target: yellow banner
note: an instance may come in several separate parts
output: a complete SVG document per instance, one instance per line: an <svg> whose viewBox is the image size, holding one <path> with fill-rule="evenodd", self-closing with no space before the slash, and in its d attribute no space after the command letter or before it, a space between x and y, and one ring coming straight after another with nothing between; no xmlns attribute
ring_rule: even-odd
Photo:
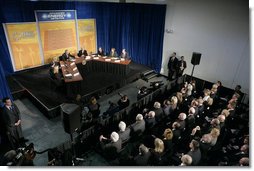
<svg viewBox="0 0 254 171"><path fill-rule="evenodd" d="M12 51L12 56L15 70L21 70L23 69L41 65L41 61L40 54L37 31L36 27L36 23L21 23L19 24L6 24L6 29L8 37L10 48L11 53Z"/></svg>
<svg viewBox="0 0 254 171"><path fill-rule="evenodd" d="M71 54L76 55L77 51L76 27L75 21L60 21L58 22L41 22L39 23L41 39L43 50L44 56L44 60L45 64L51 62L53 58L54 58L58 57L64 53L65 49L69 50Z"/></svg>
<svg viewBox="0 0 254 171"><path fill-rule="evenodd" d="M87 49L88 54L92 53L96 53L97 52L96 45L97 40L96 33L96 26L95 19L80 19L82 20L78 20L78 24L79 38L80 47L83 47L86 51Z"/></svg>

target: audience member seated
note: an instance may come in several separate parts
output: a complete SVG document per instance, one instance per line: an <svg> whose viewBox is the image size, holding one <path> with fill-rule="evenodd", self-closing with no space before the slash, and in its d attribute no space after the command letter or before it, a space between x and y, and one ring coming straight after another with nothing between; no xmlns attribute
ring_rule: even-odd
<svg viewBox="0 0 254 171"><path fill-rule="evenodd" d="M134 123L130 126L132 131L132 137L134 137L134 139L141 135L145 130L145 120L144 122L142 114L137 114L136 118L136 122Z"/></svg>
<svg viewBox="0 0 254 171"><path fill-rule="evenodd" d="M190 155L186 154L181 157L181 162L180 166L191 166L192 164L192 157Z"/></svg>
<svg viewBox="0 0 254 171"><path fill-rule="evenodd" d="M118 105L110 101L109 102L109 106L107 110L105 110L107 111L103 113L104 117L110 116L119 111L120 110Z"/></svg>
<svg viewBox="0 0 254 171"><path fill-rule="evenodd" d="M208 153L212 147L211 143L212 139L211 135L209 134L204 134L200 140L200 148L202 156L202 162L203 164L207 163L207 162L209 158Z"/></svg>
<svg viewBox="0 0 254 171"><path fill-rule="evenodd" d="M205 89L204 92L204 94L203 101L207 101L208 99L209 97L210 99L210 93L211 93L209 89Z"/></svg>
<svg viewBox="0 0 254 171"><path fill-rule="evenodd" d="M172 125L173 137L173 141L175 145L179 140L181 137L181 132L182 132L180 128L180 124L178 122L174 122Z"/></svg>
<svg viewBox="0 0 254 171"><path fill-rule="evenodd" d="M154 106L153 111L155 112L155 116L156 122L160 122L163 118L164 116L162 115L164 115L162 107L161 109L161 104L159 102L155 102L153 108Z"/></svg>
<svg viewBox="0 0 254 171"><path fill-rule="evenodd" d="M81 56L85 57L89 55L88 54L86 50L82 48L81 47L81 51L80 49L77 55L79 57L83 57Z"/></svg>
<svg viewBox="0 0 254 171"><path fill-rule="evenodd" d="M139 153L134 159L135 164L138 166L147 166L150 158L151 157L151 153L147 147L143 144L142 143L139 147Z"/></svg>
<svg viewBox="0 0 254 171"><path fill-rule="evenodd" d="M178 121L177 121L180 125L179 129L181 130L185 130L186 128L186 124L185 120L186 118L186 114L184 113L180 113L178 117Z"/></svg>
<svg viewBox="0 0 254 171"><path fill-rule="evenodd" d="M192 140L189 145L190 149L190 150L187 154L191 156L192 158L192 165L196 166L200 163L201 159L201 152L199 148L199 142L195 140Z"/></svg>
<svg viewBox="0 0 254 171"><path fill-rule="evenodd" d="M235 92L233 92L239 94L240 97L238 99L239 102L241 102L243 97L244 93L242 93L241 89L241 85L237 85L235 88Z"/></svg>
<svg viewBox="0 0 254 171"><path fill-rule="evenodd" d="M127 95L123 95L119 93L119 94L121 97L118 101L118 103L120 110L125 108L129 106L130 102Z"/></svg>
<svg viewBox="0 0 254 171"><path fill-rule="evenodd" d="M92 127L93 121L93 116L91 112L90 112L88 107L84 107L81 113L81 129L82 131L90 127L91 125Z"/></svg>
<svg viewBox="0 0 254 171"><path fill-rule="evenodd" d="M163 165L164 163L163 159L164 149L164 144L162 140L158 138L157 137L154 141L154 144L155 148L150 150L151 152L150 164L154 166L159 165Z"/></svg>
<svg viewBox="0 0 254 171"><path fill-rule="evenodd" d="M195 118L194 113L195 115L195 109L192 107L191 107L188 112L188 115L186 121L187 119L187 125L186 129L189 131L190 131L195 127L196 123L195 122Z"/></svg>
<svg viewBox="0 0 254 171"><path fill-rule="evenodd" d="M156 123L155 116L155 112L154 111L150 111L145 117L146 128L147 130L151 130L154 126Z"/></svg>
<svg viewBox="0 0 254 171"><path fill-rule="evenodd" d="M100 104L98 104L96 98L95 97L91 97L91 98L88 105L89 111L93 114L93 118L97 118L99 116L100 112Z"/></svg>
<svg viewBox="0 0 254 171"><path fill-rule="evenodd" d="M163 106L163 110L165 115L168 116L170 113L170 106L171 108L170 102L167 98L165 101L164 99Z"/></svg>
<svg viewBox="0 0 254 171"><path fill-rule="evenodd" d="M130 132L131 132L130 128L126 128L126 126L125 122L121 121L120 121L119 125L117 126L119 126L119 130L120 130L118 133L121 140L122 140L122 144L123 143L127 142L130 138Z"/></svg>
<svg viewBox="0 0 254 171"><path fill-rule="evenodd" d="M210 142L211 146L215 146L217 142L217 140L220 134L220 130L216 128L212 128L211 133L210 131L211 139L211 144Z"/></svg>
<svg viewBox="0 0 254 171"><path fill-rule="evenodd" d="M172 142L173 138L173 131L169 128L165 129L165 130L163 134L164 137L163 140L165 147L166 156L165 156L168 160L169 161L171 160L173 153L173 140Z"/></svg>
<svg viewBox="0 0 254 171"><path fill-rule="evenodd" d="M112 132L110 136L110 139L107 138L102 135L100 136L99 141L100 139L100 144L101 148L105 154L108 158L112 159L116 158L118 153L121 151L122 146L122 142L120 138L119 137L118 133L114 132Z"/></svg>
<svg viewBox="0 0 254 171"><path fill-rule="evenodd" d="M244 157L239 160L239 165L242 166L249 166L249 158L248 157Z"/></svg>

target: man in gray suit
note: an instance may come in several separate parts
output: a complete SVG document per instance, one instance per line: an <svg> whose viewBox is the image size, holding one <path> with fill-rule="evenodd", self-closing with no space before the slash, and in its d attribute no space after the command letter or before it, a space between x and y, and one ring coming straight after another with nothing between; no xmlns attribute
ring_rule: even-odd
<svg viewBox="0 0 254 171"><path fill-rule="evenodd" d="M22 145L19 143L23 143L29 140L25 139L24 139L22 131L21 124L20 112L17 106L13 103L9 97L7 97L3 99L4 106L3 109L3 118L5 126L7 131L7 135L11 145L13 149L15 149L20 145Z"/></svg>

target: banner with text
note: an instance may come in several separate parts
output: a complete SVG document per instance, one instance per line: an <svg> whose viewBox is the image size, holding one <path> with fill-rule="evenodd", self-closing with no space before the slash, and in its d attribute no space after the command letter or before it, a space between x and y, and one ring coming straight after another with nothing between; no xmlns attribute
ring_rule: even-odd
<svg viewBox="0 0 254 171"><path fill-rule="evenodd" d="M9 23L5 24L6 33L8 38L7 38L9 46L9 50L12 57L13 66L15 71L33 67L38 66L42 64L41 60L39 44L37 31L36 27L36 23L20 23L14 24Z"/></svg>
<svg viewBox="0 0 254 171"><path fill-rule="evenodd" d="M53 60L52 59L57 57L63 54L66 48L69 50L71 54L75 55L77 51L77 38L76 33L77 35L76 28L75 11L36 11L37 20L39 24L40 34L44 57L44 64L49 63Z"/></svg>
<svg viewBox="0 0 254 171"><path fill-rule="evenodd" d="M82 47L87 50L88 54L92 53L96 53L97 51L97 45L96 28L96 24L95 19L81 19L79 20L78 21L78 25L79 39L80 47Z"/></svg>

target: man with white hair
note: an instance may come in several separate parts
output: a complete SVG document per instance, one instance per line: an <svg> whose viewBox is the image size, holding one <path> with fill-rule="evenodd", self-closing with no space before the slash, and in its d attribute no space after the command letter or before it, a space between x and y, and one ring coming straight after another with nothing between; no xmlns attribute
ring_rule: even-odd
<svg viewBox="0 0 254 171"><path fill-rule="evenodd" d="M187 126L188 124L188 128L187 128L189 131L193 129L195 126L195 115L194 117L195 112L195 108L194 107L190 107L189 112L188 110L187 124L188 122Z"/></svg>
<svg viewBox="0 0 254 171"><path fill-rule="evenodd" d="M155 112L155 120L158 122L160 122L163 118L164 117L163 114L164 113L162 107L161 109L161 104L159 102L155 102L154 105L153 111Z"/></svg>
<svg viewBox="0 0 254 171"><path fill-rule="evenodd" d="M183 130L184 129L186 125L185 121L186 117L187 117L185 113L180 113L178 117L178 122L180 125L180 130Z"/></svg>
<svg viewBox="0 0 254 171"><path fill-rule="evenodd" d="M125 122L121 121L120 121L119 125L117 126L119 126L119 130L120 130L118 133L121 140L122 140L122 144L123 143L127 142L130 138L130 132L131 132L130 128L127 128L126 130L126 126Z"/></svg>
<svg viewBox="0 0 254 171"><path fill-rule="evenodd" d="M148 129L152 128L156 123L155 116L155 112L154 111L150 111L145 117L146 127Z"/></svg>
<svg viewBox="0 0 254 171"><path fill-rule="evenodd" d="M145 121L143 119L143 115L141 114L137 114L136 118L136 122L131 125L131 129L132 129L134 133L140 131L142 134L145 130Z"/></svg>
<svg viewBox="0 0 254 171"><path fill-rule="evenodd" d="M115 132L112 132L110 136L110 138L109 143L107 140L109 139L107 138L102 135L101 135L99 139L101 143L101 147L104 151L108 151L110 148L110 150L115 149L117 153L119 153L122 147L122 142L120 138L119 139L119 134Z"/></svg>

